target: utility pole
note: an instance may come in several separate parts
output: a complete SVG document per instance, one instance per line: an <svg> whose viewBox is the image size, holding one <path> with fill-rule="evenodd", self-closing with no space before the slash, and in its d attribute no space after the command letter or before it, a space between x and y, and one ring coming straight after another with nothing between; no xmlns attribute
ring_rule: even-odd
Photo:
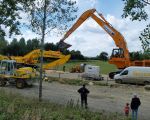
<svg viewBox="0 0 150 120"><path fill-rule="evenodd" d="M42 87L43 73L43 57L44 43L45 36L46 22L46 7L47 9L46 1L48 0L44 0L44 8L43 13L44 11L43 20L42 32L41 45L41 49L40 47L41 51L40 64L40 74L39 87L39 101L42 101Z"/></svg>

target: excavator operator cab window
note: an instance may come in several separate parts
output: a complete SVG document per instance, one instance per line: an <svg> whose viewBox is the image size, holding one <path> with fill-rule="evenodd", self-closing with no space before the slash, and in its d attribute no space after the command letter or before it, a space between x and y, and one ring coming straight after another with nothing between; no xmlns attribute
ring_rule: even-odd
<svg viewBox="0 0 150 120"><path fill-rule="evenodd" d="M0 65L1 69L0 68L1 73L3 73L4 74L6 70L7 72L7 62L5 62L1 61L1 67Z"/></svg>
<svg viewBox="0 0 150 120"><path fill-rule="evenodd" d="M12 62L8 60L4 61L6 60L2 61L1 62L0 69L0 73L3 74L11 75L13 73L14 67L14 62Z"/></svg>
<svg viewBox="0 0 150 120"><path fill-rule="evenodd" d="M122 48L115 48L117 49L113 49L111 57L123 58L124 56L124 52Z"/></svg>

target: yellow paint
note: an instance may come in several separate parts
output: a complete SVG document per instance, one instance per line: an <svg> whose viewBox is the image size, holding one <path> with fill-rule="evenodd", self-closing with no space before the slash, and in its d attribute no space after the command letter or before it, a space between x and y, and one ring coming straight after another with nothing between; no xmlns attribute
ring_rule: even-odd
<svg viewBox="0 0 150 120"><path fill-rule="evenodd" d="M135 71L133 73L134 76L141 76L150 77L150 73L147 72Z"/></svg>

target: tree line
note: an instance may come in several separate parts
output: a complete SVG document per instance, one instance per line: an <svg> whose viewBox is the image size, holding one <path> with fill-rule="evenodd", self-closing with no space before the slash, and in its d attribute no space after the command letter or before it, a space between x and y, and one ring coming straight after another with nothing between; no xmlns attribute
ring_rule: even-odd
<svg viewBox="0 0 150 120"><path fill-rule="evenodd" d="M36 3L41 4L40 1L30 0L17 0L12 1L8 0L1 0L0 3L0 16L1 14L0 21L0 50L0 54L9 55L23 55L29 52L34 49L39 48L39 40L34 39L25 41L22 37L18 42L17 39L13 39L11 43L7 43L9 42L4 39L4 36L6 36L6 32L4 28L9 28L8 32L10 37L12 34L16 34L16 35L20 34L20 28L22 24L20 20L21 19L22 19L19 13L19 11L23 11L29 14L30 18L31 18L30 25L31 29L35 32L40 32L43 27L39 28L39 26L45 26L41 22L45 18L46 28L50 28L51 29L47 31L50 31L55 28L57 28L62 31L67 29L67 28L66 24L64 27L64 23L68 23L66 21L70 22L74 20L76 17L75 12L76 14L77 10L76 2L67 1L67 0L60 1L50 0L52 1L46 0L45 0L45 4L39 5L42 7L36 6L38 4ZM138 20L136 21L148 20L148 14L145 10L146 5L147 7L150 3L143 0L122 0L124 3L124 5L122 17L125 18L129 17L132 21ZM136 60L149 59L150 53L150 24L148 24L145 29L141 32L139 39L141 42L144 53L140 52L139 51L130 53L131 59L132 60ZM74 51L63 50L63 54L67 54L71 53L72 57L72 59L87 59L89 58L83 56L80 51ZM109 58L108 56L105 52L101 52L99 55L90 59L97 59L106 60ZM45 49L58 50L58 47L52 43L45 43L44 46ZM50 14L45 14L46 15L44 18L44 14L43 12L45 9L45 13L49 13ZM65 10L63 6L66 5L66 9ZM37 15L41 15L38 18ZM65 18L61 16L66 16ZM51 9L47 8L51 7ZM37 34L41 34L41 32ZM52 3L55 2L55 4Z"/></svg>
<svg viewBox="0 0 150 120"><path fill-rule="evenodd" d="M33 39L25 40L25 38L20 38L18 41L15 37L11 42L9 42L3 37L1 37L0 40L0 54L8 56L22 56L30 52L35 49L40 49L40 40L36 38ZM60 50L58 46L58 43L54 44L55 43L46 43L45 42L44 47L45 50L60 51L64 54L66 55L71 54L71 59L74 60L90 60L88 59L97 60L108 61L109 57L108 53L104 51L103 51L98 55L95 57L87 57L81 54L81 52L77 50L78 51L72 50ZM131 60L137 60L150 59L149 52L144 52L139 51L135 52L131 52L130 55Z"/></svg>
<svg viewBox="0 0 150 120"><path fill-rule="evenodd" d="M20 38L18 41L15 37L10 43L3 37L1 37L0 40L0 54L8 56L22 56L30 52L35 49L40 49L40 40L36 38L27 40L23 39L25 38ZM85 58L81 53L80 51L70 50L72 51L67 50L63 50L63 52L61 49L61 52L66 55L69 54L71 54L71 59L76 60L74 59L80 60L84 60ZM45 42L44 47L45 50L60 51L57 42L56 44L52 43L46 43Z"/></svg>

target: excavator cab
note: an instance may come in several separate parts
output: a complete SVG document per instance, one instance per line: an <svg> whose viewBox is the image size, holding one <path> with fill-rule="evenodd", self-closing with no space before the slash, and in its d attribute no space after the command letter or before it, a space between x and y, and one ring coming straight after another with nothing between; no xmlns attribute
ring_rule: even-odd
<svg viewBox="0 0 150 120"><path fill-rule="evenodd" d="M9 75L13 75L15 69L16 63L16 61L12 60L2 60L0 66L0 74Z"/></svg>
<svg viewBox="0 0 150 120"><path fill-rule="evenodd" d="M115 58L113 57L118 58L123 58L124 56L124 52L122 48L116 48L114 49L113 49L112 53L111 58Z"/></svg>
<svg viewBox="0 0 150 120"><path fill-rule="evenodd" d="M36 70L30 67L20 67L19 69L18 65L15 60L2 60L0 64L0 87L4 87L7 83L11 84L15 84L17 88L21 89L25 87L27 85L32 85L32 78L35 78L36 74Z"/></svg>

